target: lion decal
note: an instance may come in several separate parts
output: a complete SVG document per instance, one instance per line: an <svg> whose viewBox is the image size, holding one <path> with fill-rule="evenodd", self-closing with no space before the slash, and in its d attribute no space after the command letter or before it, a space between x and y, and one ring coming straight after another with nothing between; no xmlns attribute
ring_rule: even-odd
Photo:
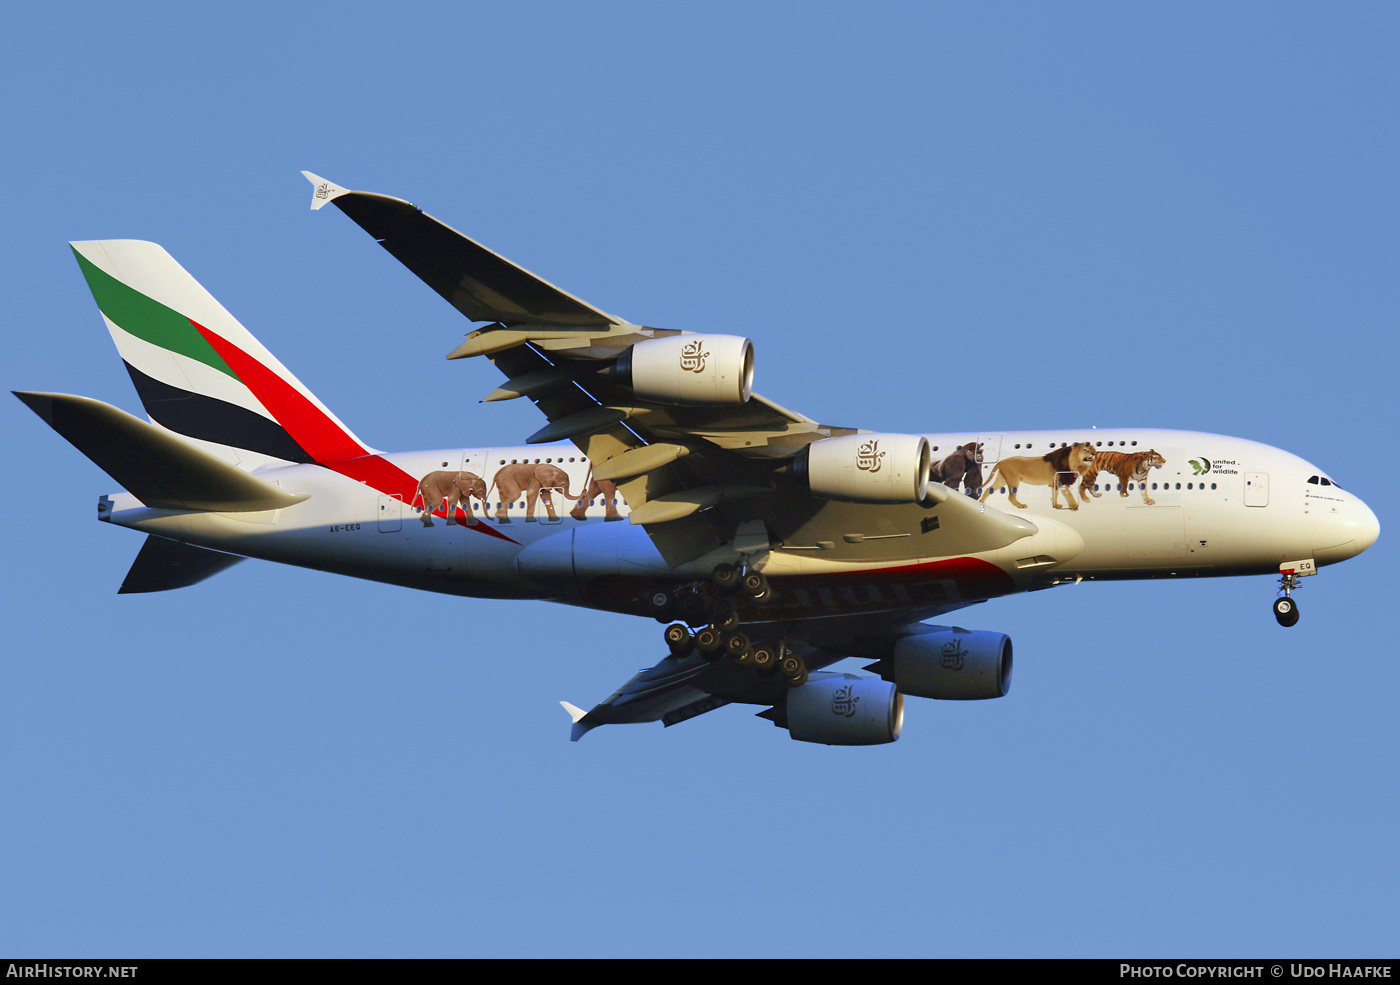
<svg viewBox="0 0 1400 985"><path fill-rule="evenodd" d="M1070 509L1077 510L1079 506L1073 487L1090 468L1097 454L1092 446L1083 442L1076 442L1069 446L1059 448L1039 457L1014 457L1003 459L997 463L988 479L979 501L984 502L992 492L998 475L1008 488L1009 502L1018 508L1025 509L1026 505L1016 497L1020 485L1048 485L1052 491L1052 506L1056 509L1062 508L1058 499L1061 487L1066 487L1066 499Z"/></svg>

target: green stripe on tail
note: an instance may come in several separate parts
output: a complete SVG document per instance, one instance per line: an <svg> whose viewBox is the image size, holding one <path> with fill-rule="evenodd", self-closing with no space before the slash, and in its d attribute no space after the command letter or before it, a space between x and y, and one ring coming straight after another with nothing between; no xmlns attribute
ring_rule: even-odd
<svg viewBox="0 0 1400 985"><path fill-rule="evenodd" d="M188 318L123 283L90 262L74 248L81 270L100 309L107 318L129 333L152 344L199 361L237 380L238 376L199 332Z"/></svg>

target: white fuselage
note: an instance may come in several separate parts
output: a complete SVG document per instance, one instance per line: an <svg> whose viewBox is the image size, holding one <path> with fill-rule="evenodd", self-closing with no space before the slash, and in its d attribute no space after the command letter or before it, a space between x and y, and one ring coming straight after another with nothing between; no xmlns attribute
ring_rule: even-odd
<svg viewBox="0 0 1400 985"><path fill-rule="evenodd" d="M1377 539L1379 524L1369 508L1316 467L1289 453L1249 440L1202 433L1147 429L1069 430L927 435L935 462L973 442L980 447L984 507L1031 520L1039 532L996 550L967 554L936 550L937 538L920 538L918 507L852 507L867 529L829 540L778 543L750 560L778 584L790 584L787 618L814 611L875 611L971 601L1072 580L1278 573L1281 564L1308 559L1321 566L1355 556ZM639 611L635 598L649 583L702 576L735 551L725 547L674 569L666 565L643 528L626 522L629 504L589 484L589 462L568 443L505 448L391 453L378 456L414 481L438 470L481 477L488 489L484 502L471 498L471 516L459 507L449 524L440 503L429 527L412 487L380 488L316 464L258 470L258 476L309 499L292 507L261 513L203 513L147 509L127 493L112 498L101 519L205 548L445 593L482 597L540 598L619 611ZM1087 443L1100 452L1132 455L1153 449L1163 461L1124 484L1116 474L1100 469L1093 491L1083 490L1083 476L1058 487L1025 480L1014 490L993 471L1077 442ZM504 497L494 479L507 465L538 462L559 467L569 480L550 495ZM969 470L952 496L976 493Z"/></svg>

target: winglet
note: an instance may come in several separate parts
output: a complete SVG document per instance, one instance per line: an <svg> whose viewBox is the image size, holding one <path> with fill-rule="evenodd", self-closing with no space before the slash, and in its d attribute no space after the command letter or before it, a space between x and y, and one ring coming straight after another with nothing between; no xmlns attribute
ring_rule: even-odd
<svg viewBox="0 0 1400 985"><path fill-rule="evenodd" d="M588 713L566 701L560 701L561 705L570 716L573 724L570 737L571 741L577 741L592 728L596 727L597 723L586 723L582 721Z"/></svg>
<svg viewBox="0 0 1400 985"><path fill-rule="evenodd" d="M318 210L329 202L342 195L347 194L348 190L340 188L329 181L309 171L302 171L303 176L314 185L313 198L311 204L311 210Z"/></svg>

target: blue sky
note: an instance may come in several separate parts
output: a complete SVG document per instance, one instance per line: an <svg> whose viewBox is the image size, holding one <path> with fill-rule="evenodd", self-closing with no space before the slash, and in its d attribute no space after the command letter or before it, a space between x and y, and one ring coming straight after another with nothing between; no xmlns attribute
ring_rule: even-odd
<svg viewBox="0 0 1400 985"><path fill-rule="evenodd" d="M812 747L733 706L681 725L604 728L571 745L559 698L588 707L662 652L656 623L531 603L452 599L251 561L194 588L142 597L115 594L141 538L95 522L94 500L113 483L13 400L4 422L7 644L0 662L0 953L60 955L489 956L1395 955L1399 941L1396 668L1385 574L1396 502L1397 142L1397 12L1390 5L820 4L364 5L289 4L208 13L177 5L88 5L10 14L17 45L0 69L6 94L5 388L69 391L140 409L65 242L99 237L159 241L362 437L383 449L515 443L541 425L532 407L476 403L497 381L490 366L442 359L470 326L334 209L312 215L303 167L345 186L402 196L577 295L639 323L752 336L760 393L823 421L889 431L1157 425L1233 434L1284 447L1320 465L1373 506L1386 530L1371 551L1306 581L1294 630L1272 621L1272 578L1080 586L987 603L958 620L1016 640L1016 688L1000 702L910 702L903 739L878 749Z"/></svg>

